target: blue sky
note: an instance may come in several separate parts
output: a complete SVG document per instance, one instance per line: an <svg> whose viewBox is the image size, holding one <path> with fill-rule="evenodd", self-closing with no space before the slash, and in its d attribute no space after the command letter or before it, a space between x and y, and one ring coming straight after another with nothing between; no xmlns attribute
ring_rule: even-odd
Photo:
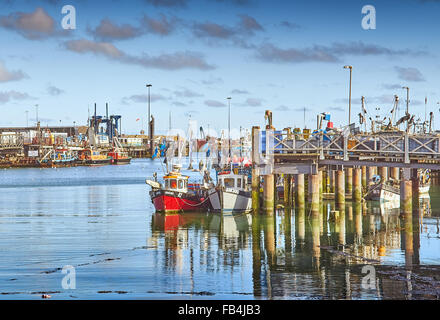
<svg viewBox="0 0 440 320"><path fill-rule="evenodd" d="M98 103L98 113L104 114L106 101L110 106L110 114L122 114L123 133L139 133L143 117L145 128L147 108L145 83L152 83L152 109L159 133L168 129L168 115L171 110L173 127L186 129L189 116L204 126L219 131L227 126L227 97L232 96L232 127L264 125L264 110L273 109L275 128L302 126L305 107L307 127L314 127L317 112L329 111L336 126L346 124L348 116L348 70L342 68L346 64L353 65L352 121L357 121L360 110L360 96L366 96L367 110L373 113L378 106L384 114L392 109L393 94L400 96L403 111L405 94L401 86L410 86L411 111L424 118L424 98L428 97L428 111L434 111L436 128L440 125L438 82L440 67L438 56L440 23L437 17L440 10L440 1L429 0L345 1L183 0L87 1L83 0L8 0L0 2L0 90L1 126L18 126L26 124L25 110L29 110L29 123L35 122L35 104L39 104L39 117L43 125L86 124L88 107L92 113L94 103ZM61 29L61 8L68 3L76 8L77 29L67 32ZM364 30L361 26L363 5L373 5L376 9L376 30Z"/></svg>

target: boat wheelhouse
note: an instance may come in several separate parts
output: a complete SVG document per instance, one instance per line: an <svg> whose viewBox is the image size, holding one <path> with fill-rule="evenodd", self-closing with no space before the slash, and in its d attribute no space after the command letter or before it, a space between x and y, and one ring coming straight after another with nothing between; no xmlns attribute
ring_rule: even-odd
<svg viewBox="0 0 440 320"><path fill-rule="evenodd" d="M150 196L157 212L178 212L207 210L208 206L208 202L204 195L200 185L196 184L188 184L189 177L181 174L178 167L174 167L174 170L170 172L163 177L164 182L161 184L155 180L146 180L146 183L151 186Z"/></svg>
<svg viewBox="0 0 440 320"><path fill-rule="evenodd" d="M217 186L210 189L208 192L211 207L214 212L248 212L252 210L252 201L248 175L245 171L240 171L238 167L229 171L225 170L218 173L217 178Z"/></svg>

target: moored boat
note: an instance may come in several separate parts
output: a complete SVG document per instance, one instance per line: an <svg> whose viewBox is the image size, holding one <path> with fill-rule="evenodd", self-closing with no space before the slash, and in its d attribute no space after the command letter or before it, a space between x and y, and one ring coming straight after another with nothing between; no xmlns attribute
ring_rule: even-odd
<svg viewBox="0 0 440 320"><path fill-rule="evenodd" d="M244 169L235 168L232 170L223 170L217 173L217 186L213 187L208 190L208 194L211 208L214 212L248 212L252 210L252 199L248 179L248 174Z"/></svg>
<svg viewBox="0 0 440 320"><path fill-rule="evenodd" d="M103 154L102 155L99 151L90 148L82 150L79 154L79 159L82 165L95 166L107 165L111 164L113 158L107 155Z"/></svg>
<svg viewBox="0 0 440 320"><path fill-rule="evenodd" d="M162 184L154 180L147 179L146 183L151 186L150 196L157 212L178 212L197 211L208 210L208 200L205 196L200 185L196 184L188 184L188 176L182 175L178 166L174 166L172 171L167 174L163 177L164 183Z"/></svg>
<svg viewBox="0 0 440 320"><path fill-rule="evenodd" d="M108 155L112 158L111 163L116 165L123 164L128 164L130 163L132 158L128 156L129 155L125 152L123 152L114 150L108 153Z"/></svg>

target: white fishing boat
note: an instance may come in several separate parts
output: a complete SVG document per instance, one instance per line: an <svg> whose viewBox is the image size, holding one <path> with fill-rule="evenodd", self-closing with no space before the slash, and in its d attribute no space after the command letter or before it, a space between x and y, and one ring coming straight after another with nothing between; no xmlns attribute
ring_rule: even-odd
<svg viewBox="0 0 440 320"><path fill-rule="evenodd" d="M252 201L249 183L248 182L248 176L245 172L240 172L236 169L229 171L222 171L218 173L217 184L218 185L208 190L208 195L211 207L214 212L248 212L252 210Z"/></svg>
<svg viewBox="0 0 440 320"><path fill-rule="evenodd" d="M430 170L426 169L419 171L419 193L421 197L423 197L427 195L429 195L430 185Z"/></svg>
<svg viewBox="0 0 440 320"><path fill-rule="evenodd" d="M373 177L374 183L369 189L366 200L370 200L384 202L389 202L398 203L400 200L400 188L399 181L392 179L383 182L380 176ZM430 180L429 169L419 170L418 174L419 184L419 198L429 197L430 184Z"/></svg>

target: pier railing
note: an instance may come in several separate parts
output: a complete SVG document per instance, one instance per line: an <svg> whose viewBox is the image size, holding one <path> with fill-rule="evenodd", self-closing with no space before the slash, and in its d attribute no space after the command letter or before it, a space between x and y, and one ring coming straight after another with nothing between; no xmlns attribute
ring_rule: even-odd
<svg viewBox="0 0 440 320"><path fill-rule="evenodd" d="M298 157L305 156L317 156L322 159L329 158L337 158L345 160L352 158L358 159L367 157L374 158L396 158L402 162L409 163L410 159L427 159L440 160L440 135L434 134L408 134L404 132L385 132L365 134L361 133L355 134L351 134L347 132L316 132L311 134L283 132L276 132L268 136L273 136L273 146L267 150L276 156L277 154L290 155Z"/></svg>
<svg viewBox="0 0 440 320"><path fill-rule="evenodd" d="M23 146L23 137L21 134L17 134L13 133L14 134L2 133L4 134L0 134L0 149L15 149L22 148Z"/></svg>

